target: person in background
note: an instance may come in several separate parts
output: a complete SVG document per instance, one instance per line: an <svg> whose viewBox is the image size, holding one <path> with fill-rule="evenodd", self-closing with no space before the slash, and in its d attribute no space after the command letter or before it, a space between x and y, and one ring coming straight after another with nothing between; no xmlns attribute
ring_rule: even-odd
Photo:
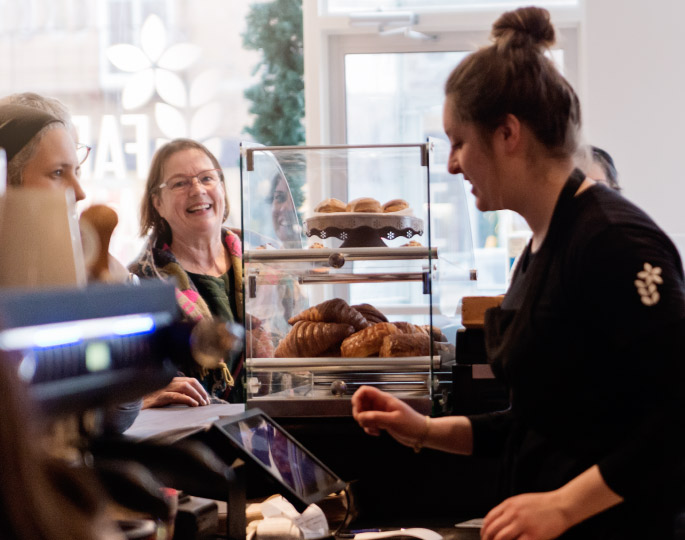
<svg viewBox="0 0 685 540"><path fill-rule="evenodd" d="M25 94L15 94L0 101L0 146L6 149L8 185L54 190L73 189L77 200L83 200L85 195L79 181L82 159L78 157L75 133L67 110L59 101L30 93L30 99L21 99ZM130 426L136 418L142 403L137 401L116 406L105 414L104 426L108 431L122 432ZM51 115L48 110L56 110L62 118ZM20 101L25 104L15 104Z"/></svg>
<svg viewBox="0 0 685 540"><path fill-rule="evenodd" d="M371 387L361 387L352 397L353 416L368 434L377 435L383 430L417 451L425 446L459 454L502 457L501 502L486 514L480 536L485 540L616 539L673 538L675 516L683 503L685 443L685 283L678 251L666 235L645 213L613 190L605 189L573 166L582 114L576 93L545 54L556 37L547 10L530 6L503 14L493 25L494 44L470 55L450 73L445 88L444 127L451 145L447 170L468 180L480 211L511 209L524 217L533 232L501 307L488 310L485 323L486 350L495 375L509 387L510 409L489 414L426 418L392 395Z"/></svg>
<svg viewBox="0 0 685 540"><path fill-rule="evenodd" d="M85 199L85 194L79 182L81 164L87 156L87 152L79 158L77 138L68 110L58 100L31 94L14 94L0 101L0 147L6 148L9 185L59 190L73 188L77 201ZM162 406L170 402L156 393L145 400L121 404L105 414L105 429L114 432L122 432L132 424L142 407ZM176 403L181 402L191 406L209 404L208 398L193 378L175 377L163 392L165 396L173 395ZM110 265L118 274L129 273L117 260L110 256ZM130 276L132 283L137 281L136 276ZM54 111L59 117L45 111Z"/></svg>
<svg viewBox="0 0 685 540"><path fill-rule="evenodd" d="M24 92L22 93L15 93L0 99L0 105L9 104L22 105L48 113L60 120L65 126L72 136L76 144L77 154L81 166L89 155L91 150L90 146L79 142L77 130L72 121L71 115L68 109L60 100L31 92Z"/></svg>
<svg viewBox="0 0 685 540"><path fill-rule="evenodd" d="M5 149L7 161L7 185L31 187L55 190L73 189L77 201L83 200L86 196L80 184L80 165L73 136L66 124L51 114L25 105L7 104L0 106L0 146Z"/></svg>
<svg viewBox="0 0 685 540"><path fill-rule="evenodd" d="M302 248L302 236L296 208L287 182L284 175L279 171L271 180L272 187L270 197L272 222L275 235L281 243L280 248Z"/></svg>
<svg viewBox="0 0 685 540"><path fill-rule="evenodd" d="M620 192L621 188L618 182L618 174L613 160L610 154L604 150L594 145L589 148L592 157L592 161L587 171L588 177L606 185L615 190Z"/></svg>
<svg viewBox="0 0 685 540"><path fill-rule="evenodd" d="M239 235L222 226L229 213L229 203L222 170L215 156L204 145L189 139L177 139L161 147L153 157L141 206L141 236L148 237L147 243L136 261L129 265L129 270L140 277L175 281L179 306L187 320L192 321L213 318L226 322L243 322L242 252ZM238 402L244 401L242 381L242 358L235 358L230 365L222 362L218 368L211 369L197 364L191 357L179 367L180 371L197 384L205 400L211 397ZM269 345L271 340L261 339L255 335L260 323L256 320L250 322L248 330L248 345L260 349ZM161 391L154 400L158 403L184 403L184 397ZM269 356L269 351L253 352L253 356ZM143 407L149 406L146 399Z"/></svg>

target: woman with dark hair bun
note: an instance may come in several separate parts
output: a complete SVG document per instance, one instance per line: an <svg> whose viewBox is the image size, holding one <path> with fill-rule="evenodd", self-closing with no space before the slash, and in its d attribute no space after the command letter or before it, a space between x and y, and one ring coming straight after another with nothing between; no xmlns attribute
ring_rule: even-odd
<svg viewBox="0 0 685 540"><path fill-rule="evenodd" d="M674 537L674 519L684 495L685 373L685 288L683 270L677 249L661 229L640 209L574 167L581 120L579 99L545 53L555 40L548 11L530 6L503 14L493 25L494 44L469 55L450 75L445 85L444 127L451 144L448 170L470 182L477 206L482 211L511 209L525 218L533 233L502 304L486 313L486 348L494 373L510 390L510 409L490 414L436 418L423 417L401 401L372 387L361 387L352 398L353 415L368 434L377 435L384 429L400 442L417 450L425 446L459 454L502 457L501 502L486 515L481 533L482 539L658 539Z"/></svg>

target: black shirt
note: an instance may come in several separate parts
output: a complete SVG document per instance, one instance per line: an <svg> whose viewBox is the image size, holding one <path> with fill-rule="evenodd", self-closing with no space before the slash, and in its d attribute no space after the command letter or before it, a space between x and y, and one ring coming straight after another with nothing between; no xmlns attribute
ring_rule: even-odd
<svg viewBox="0 0 685 540"><path fill-rule="evenodd" d="M607 485L628 502L595 520L616 531L617 516L642 507L644 517L656 508L663 510L673 502L674 491L683 489L673 477L683 458L684 409L683 388L685 298L682 265L675 246L644 212L607 187L597 184L569 200L562 220L558 204L547 237L525 271L518 267L500 312L508 328L516 328L502 357L495 360L492 368L510 387L511 407L508 412L471 417L474 433L474 453L491 454L504 452L505 472L503 495L556 489L596 463ZM633 529L627 529L620 534L644 534L631 515ZM594 524L589 520L581 529L587 538L595 538L584 529ZM658 523L668 528L665 518Z"/></svg>

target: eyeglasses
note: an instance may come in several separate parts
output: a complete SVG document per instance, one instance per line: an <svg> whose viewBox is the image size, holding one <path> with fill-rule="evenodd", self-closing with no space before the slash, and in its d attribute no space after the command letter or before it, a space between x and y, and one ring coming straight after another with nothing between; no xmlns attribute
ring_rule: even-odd
<svg viewBox="0 0 685 540"><path fill-rule="evenodd" d="M76 147L77 156L79 165L81 165L85 162L89 155L92 148L86 144L78 143L77 142Z"/></svg>
<svg viewBox="0 0 685 540"><path fill-rule="evenodd" d="M199 173L193 176L189 175L177 174L158 186L158 189L168 188L173 193L181 193L189 191L193 184L196 178L199 184L203 187L210 189L216 186L222 180L221 173L221 169L210 169Z"/></svg>

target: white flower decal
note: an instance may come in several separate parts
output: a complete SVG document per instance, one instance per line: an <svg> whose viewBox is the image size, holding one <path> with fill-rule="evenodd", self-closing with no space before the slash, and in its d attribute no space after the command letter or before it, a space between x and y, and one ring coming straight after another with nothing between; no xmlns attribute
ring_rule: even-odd
<svg viewBox="0 0 685 540"><path fill-rule="evenodd" d="M657 285L663 284L663 278L661 277L662 269L659 267L653 267L650 263L644 262L644 269L637 274L638 279L634 282L641 299L642 303L648 306L652 306L659 302L660 295L657 289Z"/></svg>
<svg viewBox="0 0 685 540"><path fill-rule="evenodd" d="M200 47L191 43L168 44L167 29L158 15L151 15L146 18L141 30L140 47L124 43L111 46L106 51L107 57L117 68L131 74L122 91L122 105L124 109L131 110L144 106L157 94L161 101L156 101L154 114L157 126L168 139L187 137L204 141L212 151L220 150L220 139L211 137L219 126L222 116L221 106L213 101L221 79L219 70L206 70L191 80L189 92L183 79L179 74L194 65L201 58L202 51ZM187 117L188 108L192 112L189 121Z"/></svg>

